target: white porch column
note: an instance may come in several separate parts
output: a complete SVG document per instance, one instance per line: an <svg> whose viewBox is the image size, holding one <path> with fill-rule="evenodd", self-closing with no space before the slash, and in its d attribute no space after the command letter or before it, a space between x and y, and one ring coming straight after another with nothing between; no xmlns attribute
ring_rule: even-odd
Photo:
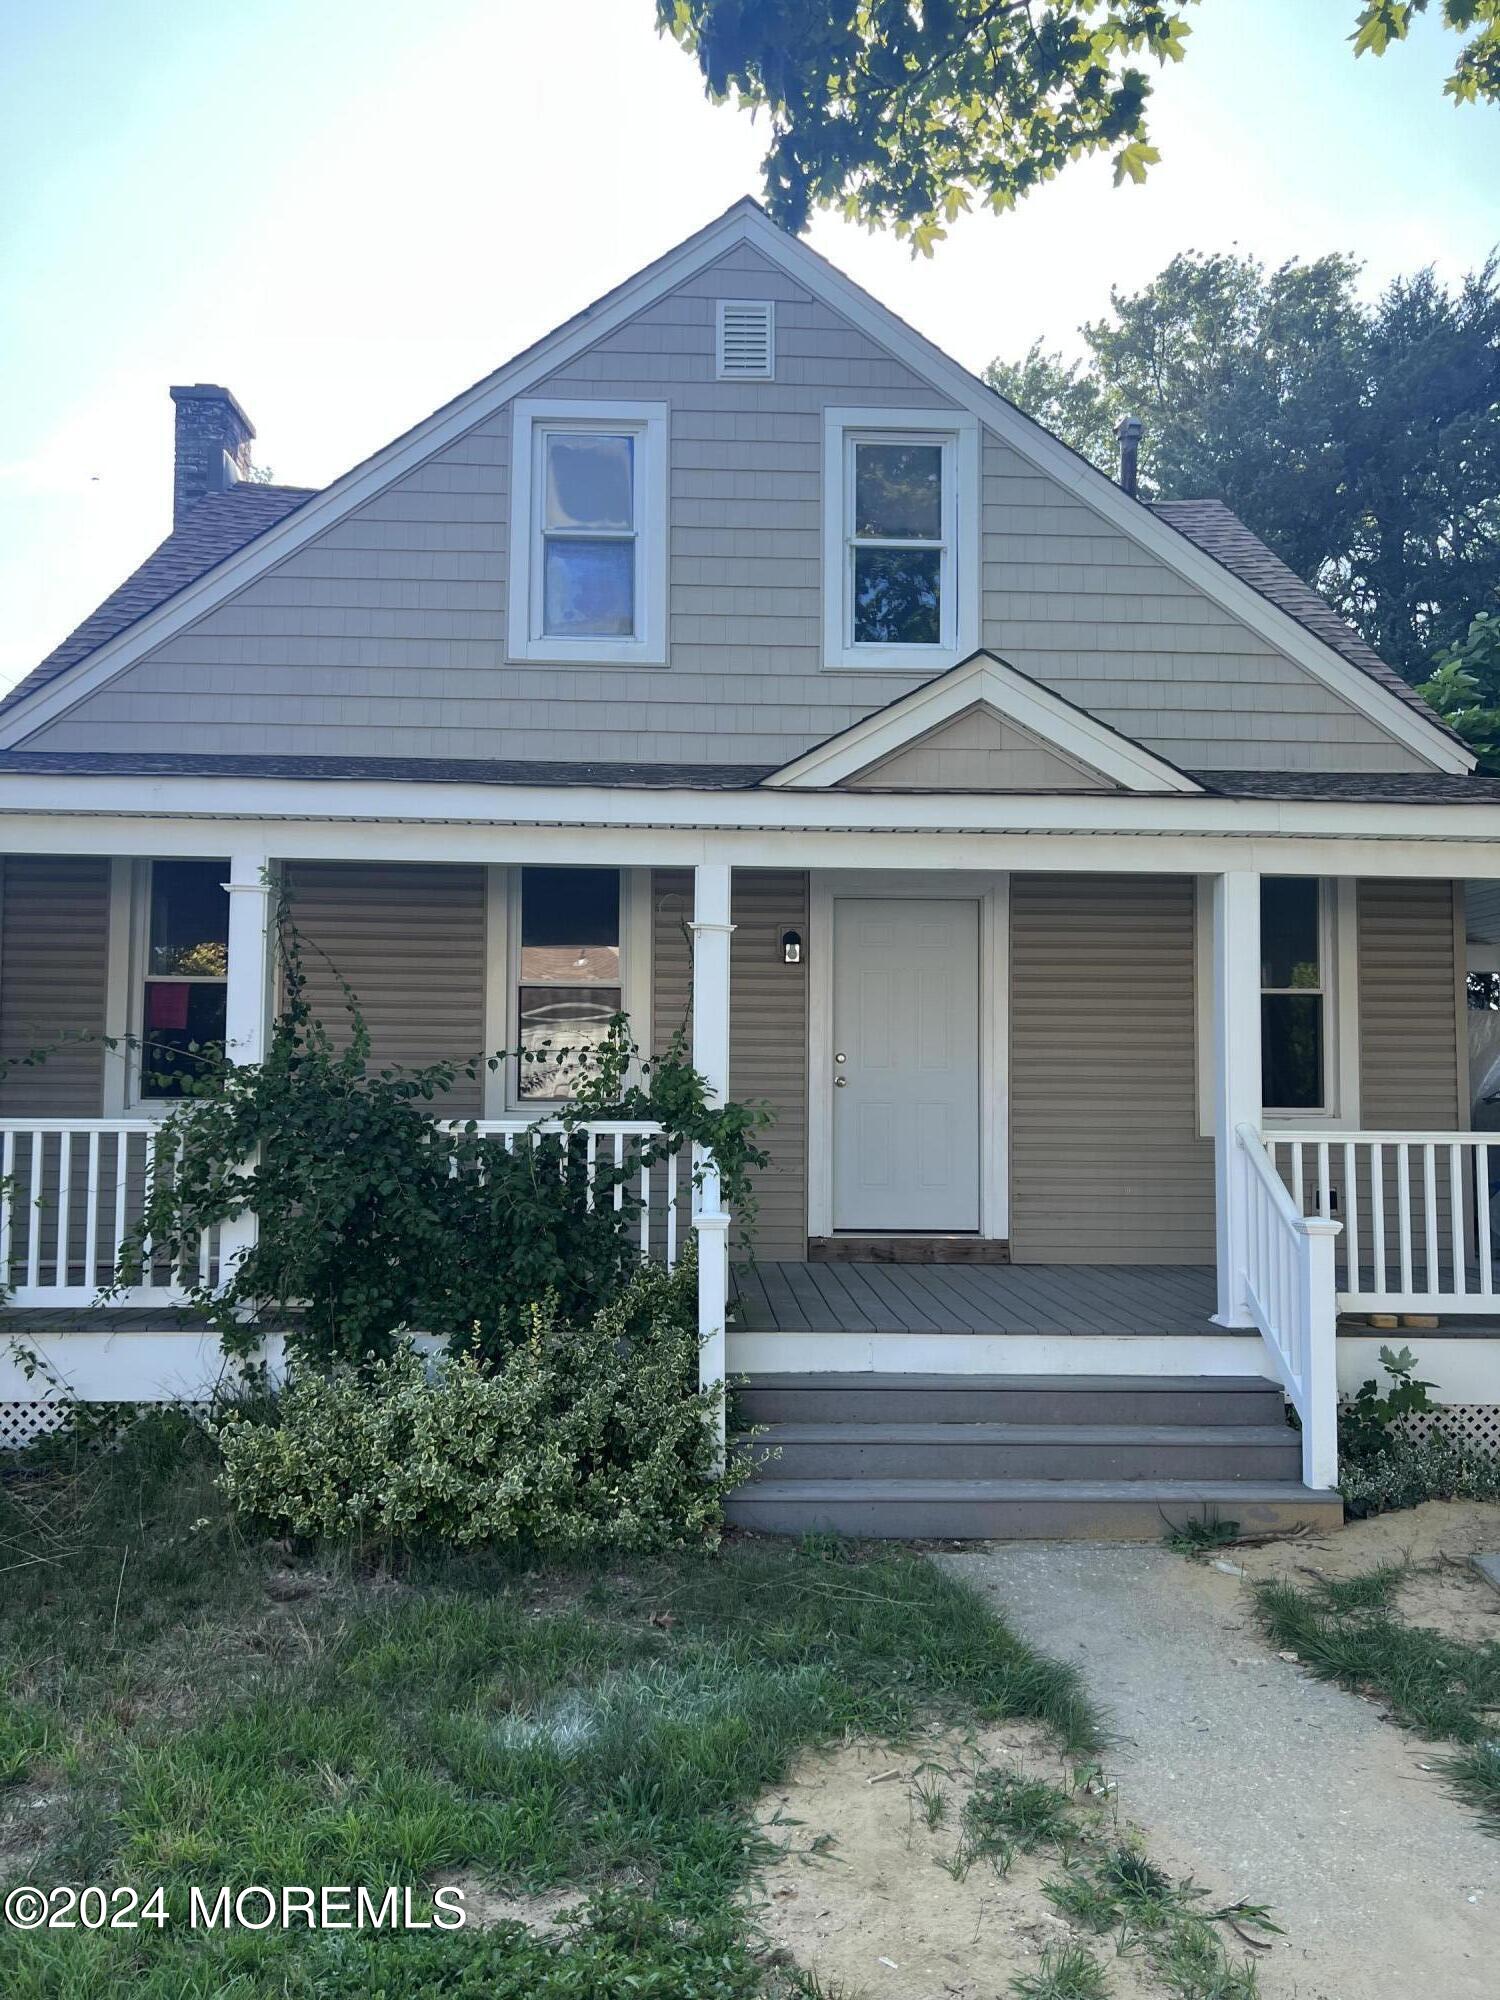
<svg viewBox="0 0 1500 2000"><path fill-rule="evenodd" d="M693 920L690 925L693 947L692 1061L707 1083L711 1099L724 1103L729 1092L731 905L731 868L725 863L700 863L695 869ZM731 1219L723 1207L717 1173L706 1159L693 1222L697 1235L700 1356L700 1386L707 1387L724 1381L726 1365L727 1239Z"/></svg>
<svg viewBox="0 0 1500 2000"><path fill-rule="evenodd" d="M1236 1127L1242 1123L1260 1127L1262 1119L1260 960L1260 874L1238 870L1211 877L1213 1025L1211 1043L1215 1069L1214 1118L1217 1297L1216 1322L1234 1328L1254 1325L1244 1294L1248 1212L1246 1178L1247 1166L1236 1140Z"/></svg>
<svg viewBox="0 0 1500 2000"><path fill-rule="evenodd" d="M229 895L226 997L226 1055L236 1065L258 1064L265 1059L271 999L272 945L270 934L271 896L267 857L261 853L231 855L228 880L224 885ZM228 1279L233 1265L252 1247L256 1239L256 1218L247 1212L220 1227L219 1283Z"/></svg>

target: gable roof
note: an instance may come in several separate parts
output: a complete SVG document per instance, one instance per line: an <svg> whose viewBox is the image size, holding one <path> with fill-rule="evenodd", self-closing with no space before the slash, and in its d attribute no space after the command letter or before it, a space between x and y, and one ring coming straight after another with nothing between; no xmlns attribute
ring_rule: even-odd
<svg viewBox="0 0 1500 2000"><path fill-rule="evenodd" d="M1122 789L1150 793L1194 793L1202 788L1176 767L992 653L984 649L795 758L763 782L775 789L819 789L841 785L929 735L936 726L981 705Z"/></svg>
<svg viewBox="0 0 1500 2000"><path fill-rule="evenodd" d="M1174 521L1134 497L965 369L800 240L787 236L747 197L321 491L238 487L220 499L253 492L299 496L235 548L223 549L193 576L185 576L145 608L145 573L178 538L174 537L0 705L0 747L14 744L287 556L610 331L742 242L747 242L1002 438L1081 501L1439 770L1462 772L1476 761L1466 745L1310 591L1297 609L1283 578L1249 580L1262 558L1239 546L1231 562L1221 520ZM131 616L105 633L105 612L124 593L131 593ZM1286 568L1238 522L1243 537L1274 567ZM1221 545L1211 551L1195 528ZM101 633L85 640L98 620Z"/></svg>

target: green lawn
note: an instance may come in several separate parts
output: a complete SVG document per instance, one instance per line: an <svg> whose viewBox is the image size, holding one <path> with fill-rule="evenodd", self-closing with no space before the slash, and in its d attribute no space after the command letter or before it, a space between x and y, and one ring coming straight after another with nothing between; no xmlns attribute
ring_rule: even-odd
<svg viewBox="0 0 1500 2000"><path fill-rule="evenodd" d="M118 1452L6 1471L0 1497L0 1875L13 1884L164 1885L168 1924L131 1930L0 1932L0 1992L9 2000L251 2000L368 2000L440 1995L670 2000L811 1991L758 1956L733 1901L756 1857L748 1806L807 1746L853 1732L898 1736L926 1716L1043 1718L1073 1752L1095 1748L1098 1729L1069 1670L1038 1657L965 1591L914 1556L744 1542L721 1551L557 1569L511 1560L421 1561L390 1577L244 1540L224 1513L206 1447L186 1423L149 1421ZM590 1914L567 1938L540 1942L517 1927L372 1937L350 1932L190 1932L190 1886L415 1886L422 1912L435 1878L456 1873L508 1890L576 1889Z"/></svg>

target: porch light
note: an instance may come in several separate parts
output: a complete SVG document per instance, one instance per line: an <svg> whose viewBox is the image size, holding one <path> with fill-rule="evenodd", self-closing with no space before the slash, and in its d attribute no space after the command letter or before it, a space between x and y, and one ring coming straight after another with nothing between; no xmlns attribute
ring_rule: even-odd
<svg viewBox="0 0 1500 2000"><path fill-rule="evenodd" d="M796 965L802 962L802 936L796 929L788 929L782 933L781 942L784 963L791 965Z"/></svg>

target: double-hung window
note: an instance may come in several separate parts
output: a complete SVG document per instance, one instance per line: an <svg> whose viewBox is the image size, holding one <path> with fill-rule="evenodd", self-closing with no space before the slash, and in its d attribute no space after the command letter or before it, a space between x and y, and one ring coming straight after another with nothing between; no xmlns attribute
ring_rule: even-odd
<svg viewBox="0 0 1500 2000"><path fill-rule="evenodd" d="M1330 957L1324 886L1316 877L1267 877L1261 884L1261 1011L1263 1104L1268 1111L1321 1113L1330 1109Z"/></svg>
<svg viewBox="0 0 1500 2000"><path fill-rule="evenodd" d="M552 403L522 400L514 406L508 650L513 658L562 662L663 664L665 660L666 511L665 506L666 414L664 405Z"/></svg>
<svg viewBox="0 0 1500 2000"><path fill-rule="evenodd" d="M224 886L229 868L226 861L158 860L150 864L149 892L145 899L145 929L140 1012L139 1095L143 1100L181 1097L189 1080L202 1073L204 1053L222 1046L226 1029L229 896Z"/></svg>
<svg viewBox="0 0 1500 2000"><path fill-rule="evenodd" d="M975 649L978 642L978 428L966 414L829 410L825 419L825 663L832 666L938 671Z"/></svg>

